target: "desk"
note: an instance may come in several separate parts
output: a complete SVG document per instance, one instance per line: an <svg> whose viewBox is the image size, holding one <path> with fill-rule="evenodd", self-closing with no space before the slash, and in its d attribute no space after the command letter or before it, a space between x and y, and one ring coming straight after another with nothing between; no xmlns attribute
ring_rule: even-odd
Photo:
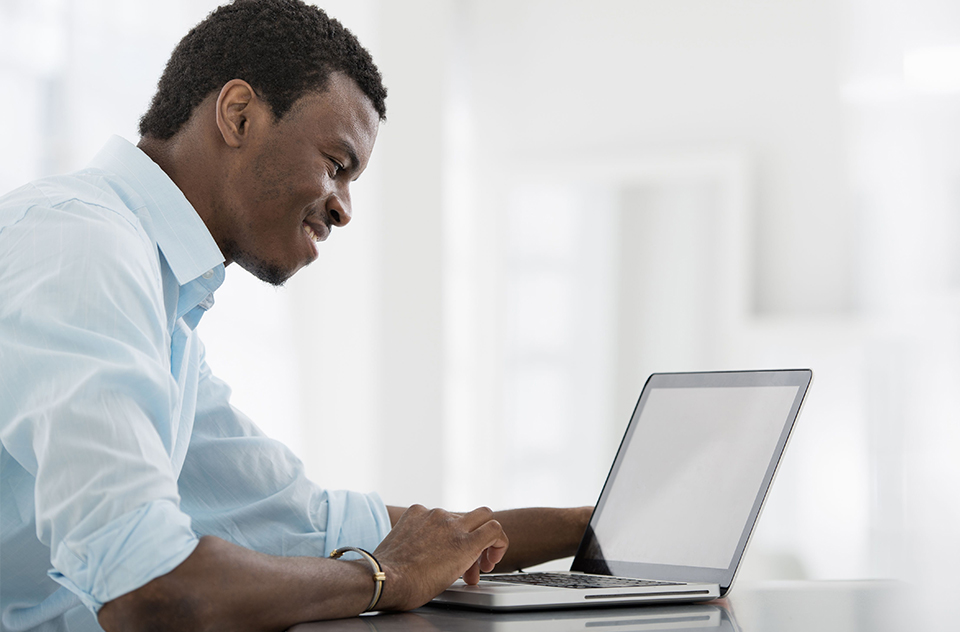
<svg viewBox="0 0 960 632"><path fill-rule="evenodd" d="M614 630L621 632L697 631L702 632L897 632L906 629L903 604L906 600L904 584L890 581L859 581L855 582L773 582L736 586L729 598L703 604L631 607L617 607L543 612L491 613L425 607L409 613L367 615L352 619L304 624L292 628L290 632L558 632L577 630Z"/></svg>

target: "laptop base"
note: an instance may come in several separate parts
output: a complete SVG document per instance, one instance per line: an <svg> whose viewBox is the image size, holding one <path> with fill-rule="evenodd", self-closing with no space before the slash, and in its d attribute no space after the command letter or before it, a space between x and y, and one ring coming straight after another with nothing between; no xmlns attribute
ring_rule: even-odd
<svg viewBox="0 0 960 632"><path fill-rule="evenodd" d="M470 586L459 580L434 599L430 604L488 611L516 611L567 608L599 607L617 605L635 605L659 603L709 601L720 597L719 584L693 583L662 587L591 589L550 588L541 586L527 586L488 581L476 586Z"/></svg>

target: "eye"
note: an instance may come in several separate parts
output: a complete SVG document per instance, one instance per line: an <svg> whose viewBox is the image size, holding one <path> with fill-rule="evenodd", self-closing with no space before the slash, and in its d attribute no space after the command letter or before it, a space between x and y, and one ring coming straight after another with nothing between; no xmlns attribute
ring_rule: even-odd
<svg viewBox="0 0 960 632"><path fill-rule="evenodd" d="M335 159L331 158L330 160L334 167L333 176L334 178L338 176L340 172L344 169L343 165Z"/></svg>

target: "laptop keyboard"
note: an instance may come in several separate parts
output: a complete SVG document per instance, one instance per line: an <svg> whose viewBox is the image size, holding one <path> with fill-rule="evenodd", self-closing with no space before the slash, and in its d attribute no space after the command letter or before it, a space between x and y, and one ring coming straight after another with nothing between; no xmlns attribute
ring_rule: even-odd
<svg viewBox="0 0 960 632"><path fill-rule="evenodd" d="M635 587L662 586L669 586L682 585L678 582L656 581L598 575L586 575L562 573L537 572L533 573L526 573L487 575L481 575L481 581L492 581L576 589Z"/></svg>

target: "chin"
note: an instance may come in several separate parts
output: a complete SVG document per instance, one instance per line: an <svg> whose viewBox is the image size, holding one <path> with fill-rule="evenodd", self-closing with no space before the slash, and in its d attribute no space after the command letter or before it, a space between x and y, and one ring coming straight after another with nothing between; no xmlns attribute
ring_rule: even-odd
<svg viewBox="0 0 960 632"><path fill-rule="evenodd" d="M271 262L267 262L260 259L244 256L234 258L238 265L257 278L265 282L278 287L283 286L287 280L295 274L302 266L297 266L292 268Z"/></svg>

